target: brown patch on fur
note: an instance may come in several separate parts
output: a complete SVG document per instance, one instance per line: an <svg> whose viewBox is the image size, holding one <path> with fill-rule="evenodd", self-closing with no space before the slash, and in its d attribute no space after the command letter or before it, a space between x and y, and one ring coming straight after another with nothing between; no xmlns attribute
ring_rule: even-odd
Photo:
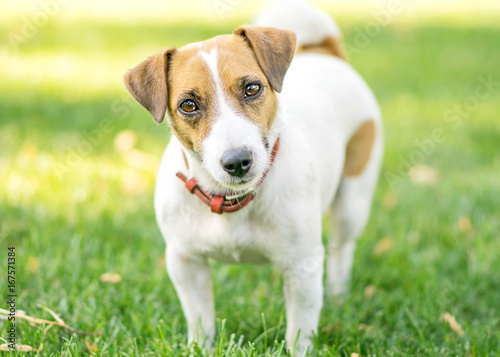
<svg viewBox="0 0 500 357"><path fill-rule="evenodd" d="M150 112L157 123L161 123L165 115L167 104L167 85L166 78L168 58L171 54L175 52L175 49L166 49L152 56L127 72L124 77L124 84L133 97Z"/></svg>
<svg viewBox="0 0 500 357"><path fill-rule="evenodd" d="M214 83L208 67L200 54L200 48L196 46L190 46L178 51L171 59L171 63L168 74L168 86L169 90L168 103L170 124L173 132L184 146L190 150L194 150L200 153L202 139L206 137L210 129L216 113L216 105L217 101ZM199 113L192 116L182 114L178 108L179 104L183 101L189 99L194 100L199 108Z"/></svg>
<svg viewBox="0 0 500 357"><path fill-rule="evenodd" d="M236 112L257 124L261 131L262 137L266 136L274 121L278 107L277 99L269 80L263 71L254 50L243 36L237 35L222 35L198 44L189 45L175 53L172 57L168 75L169 99L169 108L172 130L186 148L200 152L202 142L208 133L218 113L218 101L214 79L206 62L201 55L201 51L209 55L213 50L217 50L217 70L224 95L228 105ZM200 108L199 116L188 117L179 112L178 105L183 100L186 93L196 94L196 102ZM246 85L255 82L261 83L262 92L254 98L244 98L244 89Z"/></svg>
<svg viewBox="0 0 500 357"><path fill-rule="evenodd" d="M342 40L339 38L331 36L325 38L321 43L312 45L303 45L298 48L297 53L315 53L328 55L332 55L341 59L346 60L345 52L342 44Z"/></svg>
<svg viewBox="0 0 500 357"><path fill-rule="evenodd" d="M294 32L287 30L279 30L274 28L253 26L245 25L235 30L233 34L244 38L249 44L253 50L261 68L274 90L281 93L284 77L294 55L296 43L296 36Z"/></svg>
<svg viewBox="0 0 500 357"><path fill-rule="evenodd" d="M208 54L216 48L217 54L218 74L226 100L233 110L259 125L263 139L271 127L275 118L278 104L275 91L281 91L285 74L293 57L295 46L295 34L291 31L249 26L245 26L235 30L234 35L221 35L203 42L186 46L178 50L170 49L153 56L126 74L125 84L136 100L150 111L157 122L161 123L167 107L169 111L169 120L172 131L185 147L201 153L201 143L208 133L218 113L219 98L217 98L216 85L209 68L202 56L202 52ZM179 104L187 99L195 101L199 109L196 114L187 115L179 110ZM245 98L244 91L246 85L257 82L261 84L261 93L253 98Z"/></svg>
<svg viewBox="0 0 500 357"><path fill-rule="evenodd" d="M355 177L360 175L364 170L370 158L375 138L375 122L372 120L367 120L362 123L351 137L347 145L343 176L348 177Z"/></svg>
<svg viewBox="0 0 500 357"><path fill-rule="evenodd" d="M262 136L266 136L274 121L277 111L278 102L274 92L261 68L254 52L248 45L244 39L238 36L222 36L217 40L218 60L218 71L226 94L232 108L259 126ZM244 98L244 89L245 85L256 81L260 82L262 86L262 92L254 98Z"/></svg>

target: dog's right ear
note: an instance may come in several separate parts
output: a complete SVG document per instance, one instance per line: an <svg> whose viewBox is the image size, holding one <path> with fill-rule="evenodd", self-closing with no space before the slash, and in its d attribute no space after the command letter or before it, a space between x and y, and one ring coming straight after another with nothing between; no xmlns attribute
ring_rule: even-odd
<svg viewBox="0 0 500 357"><path fill-rule="evenodd" d="M159 125L163 120L167 109L168 96L167 95L167 80L168 64L172 55L177 49L171 48L162 51L150 57L126 73L124 77L124 83L127 89L138 103L139 103L149 111L155 120Z"/></svg>
<svg viewBox="0 0 500 357"><path fill-rule="evenodd" d="M281 92L284 78L295 52L296 44L296 37L295 33L289 30L283 30L267 27L244 25L233 31L233 34L244 38L253 50L261 68L268 80L272 88L277 92Z"/></svg>

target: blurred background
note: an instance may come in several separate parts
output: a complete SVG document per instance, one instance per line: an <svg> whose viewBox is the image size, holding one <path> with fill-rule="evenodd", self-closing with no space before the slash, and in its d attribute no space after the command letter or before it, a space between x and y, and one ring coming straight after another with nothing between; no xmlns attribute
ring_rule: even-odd
<svg viewBox="0 0 500 357"><path fill-rule="evenodd" d="M157 126L146 111L131 99L121 83L124 72L163 47L180 46L231 31L243 23L248 23L266 1L222 0L187 0L182 2L143 0L139 2L56 0L19 1L1 0L0 19L0 260L6 262L8 245L17 247L18 308L33 316L52 318L38 306L51 307L71 326L80 330L102 332L102 336L80 336L19 322L18 342L55 353L113 355L178 355L185 352L185 325L179 303L165 271L164 244L153 217L153 193L156 170L171 133L166 123ZM500 2L495 0L373 1L310 1L334 16L343 32L349 61L370 84L380 103L384 118L386 143L384 163L370 221L357 249L351 292L344 305L325 304L316 349L325 355L376 354L494 355L500 352L500 264L497 256L500 251ZM252 341L257 352L274 351L270 341L284 338L284 309L280 274L267 267L252 268L214 264L219 336L227 335L220 350L234 351L228 342L232 333L246 346ZM0 291L5 292L7 284L2 271ZM5 330L0 319L1 339Z"/></svg>

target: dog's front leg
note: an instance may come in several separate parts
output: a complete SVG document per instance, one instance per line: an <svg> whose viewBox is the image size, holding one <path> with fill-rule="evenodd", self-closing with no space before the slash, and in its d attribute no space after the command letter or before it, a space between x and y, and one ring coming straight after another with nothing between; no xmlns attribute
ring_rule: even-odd
<svg viewBox="0 0 500 357"><path fill-rule="evenodd" d="M205 341L205 346L212 347L213 342L215 335L215 318L213 294L212 282L210 272L210 268L206 259L202 257L193 257L179 252L167 245L167 269L170 277L175 287L181 303L188 326L188 341L190 345L194 340L201 347Z"/></svg>
<svg viewBox="0 0 500 357"><path fill-rule="evenodd" d="M287 321L286 340L288 349L292 350L296 342L295 356L302 356L309 346L309 352L312 348L312 339L313 335L317 330L323 299L323 287L322 283L323 273L324 249L322 245L319 244L313 249L310 248L302 250L304 254L297 260L284 269L284 290L286 302L286 311ZM299 340L296 340L300 330Z"/></svg>

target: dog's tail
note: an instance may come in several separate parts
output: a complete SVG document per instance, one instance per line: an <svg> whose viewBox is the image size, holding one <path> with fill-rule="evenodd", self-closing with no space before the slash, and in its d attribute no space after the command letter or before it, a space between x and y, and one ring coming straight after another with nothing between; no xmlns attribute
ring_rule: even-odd
<svg viewBox="0 0 500 357"><path fill-rule="evenodd" d="M296 33L297 39L297 52L312 52L330 54L340 58L345 59L345 55L342 43L342 37L341 32L335 21L330 16L303 0L277 0L270 6L262 11L259 16L255 19L254 24L258 26L264 26L290 30Z"/></svg>

